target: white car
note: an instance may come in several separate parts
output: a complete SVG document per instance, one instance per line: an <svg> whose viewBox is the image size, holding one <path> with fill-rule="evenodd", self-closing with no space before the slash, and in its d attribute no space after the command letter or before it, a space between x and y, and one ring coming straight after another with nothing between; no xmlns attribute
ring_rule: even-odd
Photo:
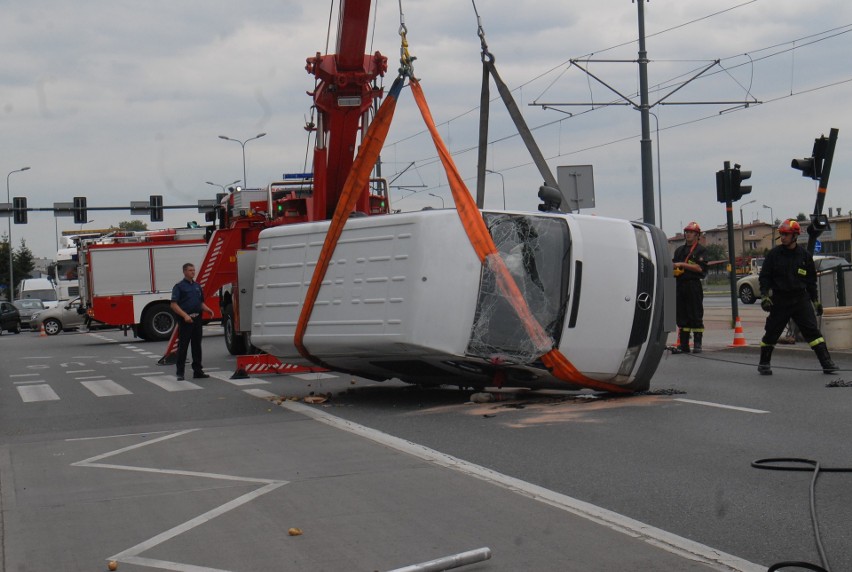
<svg viewBox="0 0 852 572"><path fill-rule="evenodd" d="M748 304L752 304L758 299L760 291L759 282L759 273L760 267L757 267L753 273L739 279L736 284L738 296L743 303ZM817 273L825 271L840 265L849 264L849 262L841 257L833 256L815 255L814 258Z"/></svg>

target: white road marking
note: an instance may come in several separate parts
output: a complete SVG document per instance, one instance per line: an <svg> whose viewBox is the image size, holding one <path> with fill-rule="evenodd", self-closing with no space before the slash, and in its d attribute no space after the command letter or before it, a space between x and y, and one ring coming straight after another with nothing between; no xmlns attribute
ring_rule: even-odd
<svg viewBox="0 0 852 572"><path fill-rule="evenodd" d="M12 374L9 376L10 378L25 377L29 377L38 376L42 374L32 373L27 373L25 374Z"/></svg>
<svg viewBox="0 0 852 572"><path fill-rule="evenodd" d="M174 433L102 454L72 464L72 466L135 471L168 475L191 476L224 480L262 484L258 489L236 498L119 553L106 559L131 564L135 564L168 570L187 572L228 572L223 570L169 561L139 557L140 554L214 519L288 483L288 481L242 477L210 473L108 464L103 464L95 462L129 451L157 443L196 431L196 428Z"/></svg>
<svg viewBox="0 0 852 572"><path fill-rule="evenodd" d="M290 374L290 377L293 377L307 381L338 378L340 376L319 372L315 373Z"/></svg>
<svg viewBox="0 0 852 572"><path fill-rule="evenodd" d="M49 385L45 384L21 386L17 387L17 389L24 403L33 402L59 400L59 397Z"/></svg>
<svg viewBox="0 0 852 572"><path fill-rule="evenodd" d="M170 433L173 431L155 431L151 432L147 432L130 434L120 434L101 436L78 438L71 438L65 439L66 442L96 440L116 438L135 436L145 436L163 433Z"/></svg>
<svg viewBox="0 0 852 572"><path fill-rule="evenodd" d="M159 375L159 372L154 372L148 371L146 372L137 372L132 374L132 375L137 376L152 376ZM145 367L150 367L148 366L142 366Z"/></svg>
<svg viewBox="0 0 852 572"><path fill-rule="evenodd" d="M74 379L78 381L82 380L97 379L102 379L106 377L107 376L101 375L96 375L98 376L93 376L75 377Z"/></svg>
<svg viewBox="0 0 852 572"><path fill-rule="evenodd" d="M41 379L36 379L38 380L17 381L12 383L15 385L31 384L40 383L45 383L45 380Z"/></svg>
<svg viewBox="0 0 852 572"><path fill-rule="evenodd" d="M253 388L249 389L242 390L246 393L256 397L263 398L277 397L276 394L270 392L263 389L257 388Z"/></svg>
<svg viewBox="0 0 852 572"><path fill-rule="evenodd" d="M212 377L224 381L236 386L254 385L265 384L269 384L269 382L267 381L252 377L240 379L231 379L232 374L222 371L207 371Z"/></svg>
<svg viewBox="0 0 852 572"><path fill-rule="evenodd" d="M766 568L737 557L597 506L497 472L409 441L334 416L314 407L292 401L284 401L281 406L337 428L355 434L437 465L474 477L521 495L568 512L627 535L642 540L651 545L691 560L696 560L710 564L726 566L731 570L739 572L762 572Z"/></svg>
<svg viewBox="0 0 852 572"><path fill-rule="evenodd" d="M150 367L146 365L140 365L138 366L124 366L119 369L125 370L134 369L140 369Z"/></svg>
<svg viewBox="0 0 852 572"><path fill-rule="evenodd" d="M67 370L66 372L67 374L88 373L93 372L96 370L92 369L87 369L83 370Z"/></svg>
<svg viewBox="0 0 852 572"><path fill-rule="evenodd" d="M694 400L682 398L673 398L676 401L719 408L728 409L752 413L761 414L771 413L768 411L748 408L728 405L721 404L710 402Z"/></svg>
<svg viewBox="0 0 852 572"><path fill-rule="evenodd" d="M98 397L104 397L133 394L133 393L112 380L106 379L102 379L95 381L84 381L80 383Z"/></svg>
<svg viewBox="0 0 852 572"><path fill-rule="evenodd" d="M199 386L186 380L180 381L173 376L159 375L161 376L156 376L142 377L147 381L156 385L167 391L172 392L203 389Z"/></svg>

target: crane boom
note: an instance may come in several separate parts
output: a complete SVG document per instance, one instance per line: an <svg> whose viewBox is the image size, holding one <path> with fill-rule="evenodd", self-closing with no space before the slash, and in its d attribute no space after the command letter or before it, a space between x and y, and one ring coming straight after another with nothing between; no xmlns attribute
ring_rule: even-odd
<svg viewBox="0 0 852 572"><path fill-rule="evenodd" d="M317 78L317 87L312 94L318 114L314 155L314 181L310 220L331 219L354 158L358 132L367 128L369 114L375 100L382 96L382 89L372 85L375 79L384 75L387 69L387 58L378 52L365 55L371 0L342 0L338 19L337 53L323 55L318 52L307 60L306 70ZM370 213L369 192L365 187L356 206L357 210Z"/></svg>

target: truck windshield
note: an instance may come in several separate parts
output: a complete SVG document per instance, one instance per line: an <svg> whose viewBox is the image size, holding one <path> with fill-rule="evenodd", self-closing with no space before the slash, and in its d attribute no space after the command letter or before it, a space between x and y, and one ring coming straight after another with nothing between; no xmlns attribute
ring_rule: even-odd
<svg viewBox="0 0 852 572"><path fill-rule="evenodd" d="M532 314L550 337L558 344L568 299L567 287L570 275L570 234L566 221L558 218L532 215L511 215L503 213L483 213L485 221L500 256L512 275ZM519 363L529 363L545 352L534 346L515 311L497 285L494 271L486 264L483 268L475 318L467 350L467 354L490 359L497 357Z"/></svg>

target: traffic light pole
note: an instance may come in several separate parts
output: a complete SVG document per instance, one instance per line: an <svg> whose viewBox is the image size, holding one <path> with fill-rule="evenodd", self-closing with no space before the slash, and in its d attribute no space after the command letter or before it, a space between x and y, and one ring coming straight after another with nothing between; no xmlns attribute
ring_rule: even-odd
<svg viewBox="0 0 852 572"><path fill-rule="evenodd" d="M808 240L807 249L809 253L813 254L817 239L825 229L823 224L819 222L821 218L822 212L824 205L834 152L838 135L838 129L832 127L825 152L824 162L820 172L820 180L813 214L811 216L811 223L808 227ZM814 157L814 161L819 161L819 157Z"/></svg>
<svg viewBox="0 0 852 572"><path fill-rule="evenodd" d="M738 316L738 307L736 287L736 274L735 251L733 212L731 196L731 174L730 161L725 161L723 174L727 229L728 239L729 261L728 265L731 297L732 321L732 327L735 327Z"/></svg>

